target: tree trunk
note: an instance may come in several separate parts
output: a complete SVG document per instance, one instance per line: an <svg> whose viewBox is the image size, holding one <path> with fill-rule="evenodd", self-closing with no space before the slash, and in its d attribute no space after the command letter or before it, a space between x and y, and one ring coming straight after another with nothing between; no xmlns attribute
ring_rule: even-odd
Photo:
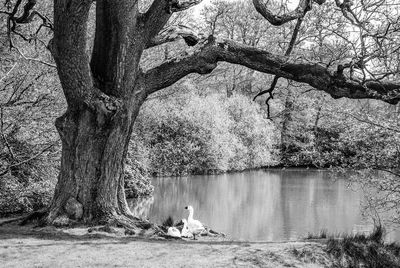
<svg viewBox="0 0 400 268"><path fill-rule="evenodd" d="M122 0L117 4L110 0L96 1L96 28L91 62L86 50L88 14L93 1L70 0L66 1L55 0L55 32L52 51L68 106L67 112L56 120L56 126L62 141L62 152L60 173L53 200L46 219L48 223L58 224L62 218L67 223L71 218L88 224L116 223L132 228L142 223L131 214L125 198L124 183L124 166L133 125L141 106L148 95L144 89L145 85L141 82L142 73L139 67L140 58L149 38L138 24L138 1Z"/></svg>
<svg viewBox="0 0 400 268"><path fill-rule="evenodd" d="M98 115L87 109L68 110L65 114L56 120L56 125L62 141L62 156L60 173L49 215L47 220L52 221L61 215L66 215L71 218L89 223L105 223L123 216L131 216L125 199L124 188L124 163L132 130L133 123L139 111L140 102L130 111L122 111L106 122L98 121Z"/></svg>

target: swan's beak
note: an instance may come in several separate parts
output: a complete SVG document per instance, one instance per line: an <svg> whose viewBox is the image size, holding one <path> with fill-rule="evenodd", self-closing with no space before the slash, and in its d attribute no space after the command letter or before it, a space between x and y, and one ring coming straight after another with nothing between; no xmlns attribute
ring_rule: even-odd
<svg viewBox="0 0 400 268"><path fill-rule="evenodd" d="M187 205L185 208L186 209L188 209Z"/></svg>

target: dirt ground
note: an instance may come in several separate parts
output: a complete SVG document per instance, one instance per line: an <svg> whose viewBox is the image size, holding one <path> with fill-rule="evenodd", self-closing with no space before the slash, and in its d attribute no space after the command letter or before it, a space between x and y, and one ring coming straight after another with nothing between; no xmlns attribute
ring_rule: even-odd
<svg viewBox="0 0 400 268"><path fill-rule="evenodd" d="M15 225L0 226L0 267L305 267L309 268L318 267L327 267L331 265L330 259L323 249L325 244L317 242L292 242L270 243L230 241L220 239L216 241L202 236L198 241L188 240L176 240L154 239L126 236L124 234L88 233L86 228L65 229L22 227Z"/></svg>

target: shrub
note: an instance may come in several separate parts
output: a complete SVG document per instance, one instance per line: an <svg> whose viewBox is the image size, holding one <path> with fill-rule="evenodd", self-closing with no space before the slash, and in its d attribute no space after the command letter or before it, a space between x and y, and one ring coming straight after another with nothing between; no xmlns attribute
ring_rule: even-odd
<svg viewBox="0 0 400 268"><path fill-rule="evenodd" d="M400 267L400 245L394 243L392 244L385 244L382 237L383 233L381 227L377 227L373 233L367 236L363 235L344 235L341 239L329 238L327 244L327 252L335 258L337 267L374 267L391 268Z"/></svg>
<svg viewBox="0 0 400 268"><path fill-rule="evenodd" d="M152 195L154 189L148 176L146 161L142 158L147 154L142 148L136 145L138 144L131 143L128 152L128 156L126 162L124 174L124 183L126 198L135 198Z"/></svg>
<svg viewBox="0 0 400 268"><path fill-rule="evenodd" d="M234 96L226 100L225 106L231 118L230 131L238 140L238 146L234 149L243 148L243 149L235 155L237 160L245 162L241 165L234 161L231 162L230 169L234 170L235 169L242 170L240 167L249 168L253 168L271 165L274 161L271 153L277 141L276 130L274 126L264 115L261 107L242 95L234 95Z"/></svg>
<svg viewBox="0 0 400 268"><path fill-rule="evenodd" d="M7 215L34 211L48 205L51 200L53 194L57 171L54 165L53 157L49 153L44 153L23 164L13 167L1 177L0 184L0 215ZM12 148L14 155L19 155L19 161L23 161L34 157L34 146L22 141L18 140L12 135L7 137L8 145ZM13 160L5 147L0 152L0 162L3 169L10 165Z"/></svg>
<svg viewBox="0 0 400 268"><path fill-rule="evenodd" d="M145 147L148 154L148 167L151 174L160 176L217 173L232 170L242 170L248 168L259 167L272 163L272 158L270 152L274 141L273 136L274 129L272 124L264 118L258 104L252 102L244 96L238 95L228 99L216 94L205 96L200 96L194 93L186 93L172 98L162 99L154 99L146 103L137 120L135 126L136 143L141 143L141 146Z"/></svg>

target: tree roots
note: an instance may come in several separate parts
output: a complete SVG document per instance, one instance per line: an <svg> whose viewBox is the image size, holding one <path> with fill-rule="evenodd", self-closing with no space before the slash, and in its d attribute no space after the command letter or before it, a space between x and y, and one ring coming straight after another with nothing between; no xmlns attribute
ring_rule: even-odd
<svg viewBox="0 0 400 268"><path fill-rule="evenodd" d="M136 217L129 213L127 214L113 213L101 220L96 220L84 223L69 218L63 214L57 216L54 220L49 221L49 209L41 209L43 210L36 211L24 216L0 222L0 226L17 222L21 225L24 225L35 222L39 227L49 226L53 226L61 228L77 226L92 226L87 228L89 233L100 232L117 235L138 236L155 238L160 237L167 239L183 239L169 236L163 228L164 227ZM216 232L206 227L206 232L200 235L202 236L221 237L226 237L223 233Z"/></svg>

